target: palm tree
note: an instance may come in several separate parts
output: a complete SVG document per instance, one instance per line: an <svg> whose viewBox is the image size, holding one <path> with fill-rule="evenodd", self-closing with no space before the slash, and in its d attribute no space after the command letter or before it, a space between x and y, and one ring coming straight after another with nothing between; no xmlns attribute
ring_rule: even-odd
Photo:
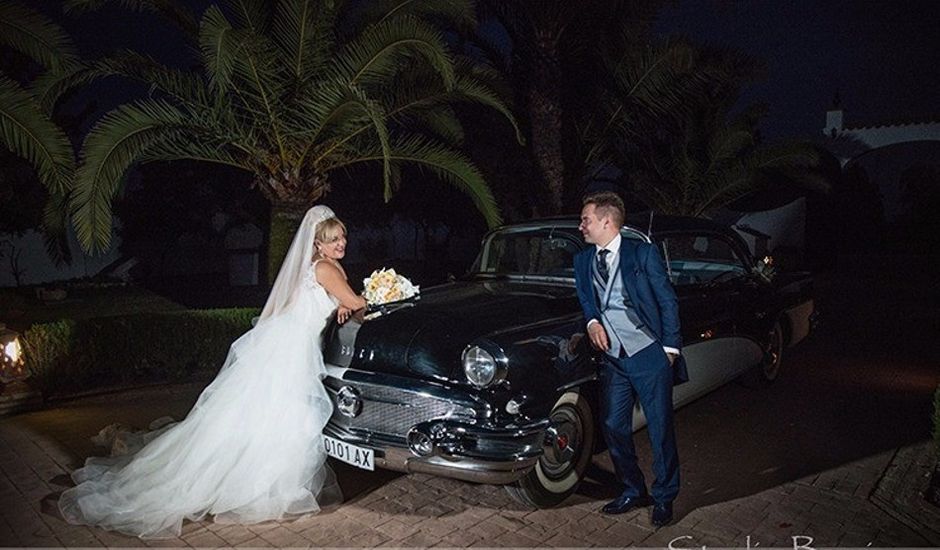
<svg viewBox="0 0 940 550"><path fill-rule="evenodd" d="M172 69L130 51L96 63L91 72L97 75L119 74L148 83L156 93L108 112L85 138L70 206L80 242L88 249L107 247L111 236L111 204L128 169L140 161L188 159L238 167L253 174L255 184L272 204L269 256L273 273L303 212L329 192L334 171L369 162L380 167L387 201L400 184L402 165L413 165L428 171L467 193L490 226L500 223L500 212L479 170L457 149L463 130L453 105L461 101L492 106L515 126L512 115L490 85L494 74L452 54L434 21L444 20L464 26L476 24L470 1L440 3L405 0L370 3L365 13L357 13L340 0L231 0L226 11L213 4L201 16L193 42L199 44L200 66L194 73ZM165 8L167 1L121 0L138 8ZM104 4L105 0L74 0L72 7Z"/></svg>
<svg viewBox="0 0 940 550"><path fill-rule="evenodd" d="M68 248L64 238L67 221L62 206L71 187L75 164L73 148L64 130L52 120L53 108L68 88L60 86L54 88L50 85L81 69L81 63L74 45L62 28L45 16L14 1L2 0L0 4L0 44L22 54L40 66L43 72L26 84L9 75L0 73L0 145L26 160L34 167L39 180L49 194L43 225L48 250L56 261L68 260Z"/></svg>
<svg viewBox="0 0 940 550"><path fill-rule="evenodd" d="M604 90L581 129L579 142L585 146L583 170L586 182L606 173L619 173L633 193L648 206L661 213L700 216L726 205L758 189L770 173L807 186L824 189L826 183L812 171L820 157L811 144L795 142L769 145L762 142L758 127L764 108L753 106L732 117L741 87L760 71L760 64L748 56L729 50L699 47L680 40L671 40L664 43L637 47L620 47L609 51L605 57Z"/></svg>
<svg viewBox="0 0 940 550"><path fill-rule="evenodd" d="M696 120L670 143L641 158L632 172L633 190L648 206L661 213L701 217L760 189L772 179L784 180L819 190L828 189L828 183L815 172L820 155L812 145L795 141L770 145L762 142L759 136L758 123L763 113L763 107L754 106L737 116L725 119L726 112L714 113Z"/></svg>
<svg viewBox="0 0 940 550"><path fill-rule="evenodd" d="M578 2L563 0L488 0L483 3L484 14L497 20L509 39L509 45L491 44L481 39L483 49L494 59L504 58L499 65L512 77L519 105L528 127L527 140L532 161L547 193L547 210L557 215L564 210L566 198L578 184L583 157L577 132L585 114L580 107L593 105L599 91L596 79L603 49L626 34L635 42L644 39L663 0L585 0ZM502 55L508 49L510 56Z"/></svg>

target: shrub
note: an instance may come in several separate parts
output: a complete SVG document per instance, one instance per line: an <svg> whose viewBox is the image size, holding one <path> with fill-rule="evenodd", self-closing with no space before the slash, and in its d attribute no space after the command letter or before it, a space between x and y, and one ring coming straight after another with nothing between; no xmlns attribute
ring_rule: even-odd
<svg viewBox="0 0 940 550"><path fill-rule="evenodd" d="M933 436L936 453L939 461L940 459L940 386L938 386L935 392L934 397L933 431Z"/></svg>
<svg viewBox="0 0 940 550"><path fill-rule="evenodd" d="M183 379L194 374L213 374L221 367L232 342L250 328L250 319L259 313L256 308L240 308L147 313L77 320L71 319L33 325L23 336L26 365L36 386L45 396L66 394L109 385Z"/></svg>

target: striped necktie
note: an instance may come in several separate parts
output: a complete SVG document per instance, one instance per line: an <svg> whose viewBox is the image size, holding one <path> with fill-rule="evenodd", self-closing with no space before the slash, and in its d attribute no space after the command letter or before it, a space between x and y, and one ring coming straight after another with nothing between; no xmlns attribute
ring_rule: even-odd
<svg viewBox="0 0 940 550"><path fill-rule="evenodd" d="M609 269L606 258L610 251L606 249L600 249L597 254L597 271L601 278L601 279L605 286L609 278Z"/></svg>

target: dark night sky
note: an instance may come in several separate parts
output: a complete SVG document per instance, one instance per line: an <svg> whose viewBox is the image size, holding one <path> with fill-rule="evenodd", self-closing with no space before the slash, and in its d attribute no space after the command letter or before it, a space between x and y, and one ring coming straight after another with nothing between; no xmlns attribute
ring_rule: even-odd
<svg viewBox="0 0 940 550"><path fill-rule="evenodd" d="M709 44L731 46L762 59L767 65L767 76L747 89L743 100L767 102L771 108L762 126L768 137L805 136L820 133L836 90L840 91L847 127L895 120L920 120L935 118L940 114L936 101L937 89L940 84L940 57L937 46L937 25L940 21L940 2L933 0L735 0L677 0L674 6L661 11L656 29L661 34L680 34Z"/></svg>
<svg viewBox="0 0 940 550"><path fill-rule="evenodd" d="M935 98L940 79L940 55L935 45L936 25L940 20L940 0L797 0L678 0L661 12L655 29L660 35L679 34L711 45L735 47L766 62L766 75L746 89L741 104L757 101L768 103L771 108L761 127L768 138L819 135L836 90L840 91L848 126L904 119L920 120L940 117ZM120 47L132 48L174 65L188 60L186 47L168 25L157 19L112 8L72 18L54 14L72 32L84 52L99 56ZM111 107L123 94L107 85L94 87L100 108ZM190 0L199 14L211 0ZM52 15L60 2L45 0L41 3ZM72 104L84 100L81 94Z"/></svg>

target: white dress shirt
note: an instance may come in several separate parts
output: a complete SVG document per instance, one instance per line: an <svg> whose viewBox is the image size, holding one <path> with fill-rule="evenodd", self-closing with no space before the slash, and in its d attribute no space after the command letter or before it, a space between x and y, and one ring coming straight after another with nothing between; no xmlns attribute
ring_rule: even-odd
<svg viewBox="0 0 940 550"><path fill-rule="evenodd" d="M603 250L608 250L609 252L606 256L605 260L608 267L608 273L613 274L615 271L614 267L617 260L618 262L619 253L622 241L622 237L619 231L614 238L604 246L596 245L596 254ZM673 347L663 346L664 352L677 355L680 355L680 350ZM587 326L589 328L591 324L599 322L596 318L588 321Z"/></svg>

